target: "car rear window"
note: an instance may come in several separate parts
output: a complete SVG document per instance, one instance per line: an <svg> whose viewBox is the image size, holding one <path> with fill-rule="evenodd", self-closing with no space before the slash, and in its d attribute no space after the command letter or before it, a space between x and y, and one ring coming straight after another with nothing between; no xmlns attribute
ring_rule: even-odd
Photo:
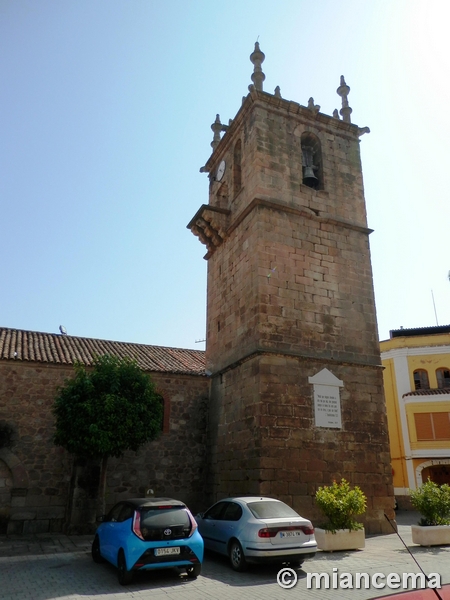
<svg viewBox="0 0 450 600"><path fill-rule="evenodd" d="M282 502L276 501L265 501L263 502L252 502L248 504L248 506L254 516L259 519L272 518L295 517L299 517L299 515L290 507Z"/></svg>
<svg viewBox="0 0 450 600"><path fill-rule="evenodd" d="M141 527L153 528L164 527L173 527L177 526L190 527L190 519L184 507L172 507L170 508L152 508L148 509L144 508L140 508L141 516Z"/></svg>

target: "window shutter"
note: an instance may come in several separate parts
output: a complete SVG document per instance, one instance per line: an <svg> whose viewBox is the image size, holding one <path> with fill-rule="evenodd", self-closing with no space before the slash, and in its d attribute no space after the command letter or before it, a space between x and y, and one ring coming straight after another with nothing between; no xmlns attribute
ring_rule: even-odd
<svg viewBox="0 0 450 600"><path fill-rule="evenodd" d="M417 440L432 440L434 439L432 426L431 413L414 413L415 424L416 428Z"/></svg>
<svg viewBox="0 0 450 600"><path fill-rule="evenodd" d="M450 440L450 413L432 413L433 422L435 435L435 440Z"/></svg>

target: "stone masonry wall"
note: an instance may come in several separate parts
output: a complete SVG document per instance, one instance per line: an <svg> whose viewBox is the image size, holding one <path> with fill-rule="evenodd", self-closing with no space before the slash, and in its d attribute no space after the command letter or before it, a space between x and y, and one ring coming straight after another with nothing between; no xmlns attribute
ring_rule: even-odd
<svg viewBox="0 0 450 600"><path fill-rule="evenodd" d="M246 201L242 198L242 207L256 197L274 198L283 203L295 207L303 206L330 216L350 221L362 227L367 227L367 220L363 189L363 184L358 137L355 130L343 129L342 122L331 118L318 120L299 106L295 111L290 105L287 112L282 104L279 108L263 106L257 102L251 120L250 133L245 137L250 148L250 155L254 153L251 164L247 164L250 179L242 181L247 193ZM303 185L301 135L306 132L315 135L320 142L323 165L323 176L324 190L317 191Z"/></svg>
<svg viewBox="0 0 450 600"><path fill-rule="evenodd" d="M156 496L174 497L183 501L195 512L205 508L205 501L206 436L208 392L209 383L206 377L166 375L155 374L151 377L169 405L170 415L170 424L169 431L139 450L138 453L128 452L120 459L111 458L108 467L109 475L107 483L107 505L111 506L122 499L144 495L147 489L151 488Z"/></svg>
<svg viewBox="0 0 450 600"><path fill-rule="evenodd" d="M296 207L303 206L322 213L353 222L363 227L367 226L359 143L355 126L348 126L341 121L323 116L319 118L298 104L272 98L265 94L261 97L252 93L247 99L210 160L213 174L221 159L226 160L227 168L220 182L211 179L209 204L228 208L235 216L240 214L254 198L260 197L276 199L284 204ZM303 185L301 135L306 132L316 135L321 145L324 190L315 190ZM239 139L242 145L242 189L236 194L233 190L233 149ZM226 199L221 194L220 187L226 188Z"/></svg>
<svg viewBox="0 0 450 600"><path fill-rule="evenodd" d="M238 359L255 350L258 345L259 330L258 293L258 272L255 251L258 242L257 215L252 212L244 221L239 229L235 231L233 236L227 240L227 244L219 248L209 260L208 267L207 328L207 369L214 373Z"/></svg>
<svg viewBox="0 0 450 600"><path fill-rule="evenodd" d="M361 487L368 499L367 512L363 519L367 531L371 533L388 532L383 513L393 518L393 494L389 453L385 443L387 427L385 406L383 401L381 369L356 365L340 365L270 354L257 356L232 370L214 379L211 412L214 425L211 429L211 466L208 483L214 492L214 500L230 495L251 494L264 495L279 498L292 506L303 516L309 518L316 524L324 520L314 503L314 495L318 487L343 478ZM325 367L345 383L341 392L342 430L316 427L314 419L313 387L307 380Z"/></svg>
<svg viewBox="0 0 450 600"><path fill-rule="evenodd" d="M227 206L231 212L229 235L208 259L208 309L207 352L208 370L217 372L261 346L319 354L376 364L380 362L367 225L359 150L359 140L354 131L343 130L341 122L331 118L316 122L308 111L280 100L280 107L288 105L289 114L277 107L266 108L257 100L250 113L243 116L249 105L245 105L236 119L241 128L231 132L232 137L217 149L217 161L225 157L228 167L220 185L232 189L233 148L239 139L242 143L242 188L235 197L230 193ZM302 184L301 134L306 132L316 135L322 147L324 190L314 190ZM214 205L219 184L211 180L210 203Z"/></svg>
<svg viewBox="0 0 450 600"><path fill-rule="evenodd" d="M7 422L14 430L11 447L0 449L1 481L8 483L10 479L5 473L11 472L10 507L2 507L9 516L7 531L14 533L29 533L61 530L66 519L73 460L65 450L53 445L54 422L51 410L57 389L74 372L71 367L3 360L0 364L0 422ZM173 495L194 505L193 509L200 505L203 494L202 478L205 455L205 399L207 395L208 383L206 377L154 373L151 377L165 400L166 430L159 438L136 453L129 453L121 459L111 459L108 471L108 491L107 500L110 506L119 498L141 495L149 487L154 487L155 493ZM167 410L171 416L167 420Z"/></svg>
<svg viewBox="0 0 450 600"><path fill-rule="evenodd" d="M210 257L208 265L208 323L207 368L212 372L217 372L259 348L269 348L311 356L317 356L379 365L380 361L369 245L366 232L318 219L316 215L306 215L279 205L262 204L254 207L221 247Z"/></svg>
<svg viewBox="0 0 450 600"><path fill-rule="evenodd" d="M8 532L17 533L35 533L60 530L65 517L68 485L71 472L71 459L64 450L53 445L52 441L53 429L53 418L51 407L57 389L72 372L68 367L55 368L44 365L25 365L21 362L3 361L0 365L0 420L8 423L14 431L11 448L6 449L9 455L1 457L6 461L13 475L13 484Z"/></svg>
<svg viewBox="0 0 450 600"><path fill-rule="evenodd" d="M380 359L370 258L367 233L299 214L268 207L259 207L259 235L257 248L260 328L259 333L260 343L263 347L312 356L379 365Z"/></svg>

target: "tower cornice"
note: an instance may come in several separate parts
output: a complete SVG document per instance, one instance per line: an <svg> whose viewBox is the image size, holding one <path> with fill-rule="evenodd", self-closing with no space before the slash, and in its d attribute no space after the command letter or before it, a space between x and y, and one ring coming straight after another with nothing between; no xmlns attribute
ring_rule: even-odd
<svg viewBox="0 0 450 600"><path fill-rule="evenodd" d="M236 134L241 131L242 123L253 109L259 106L274 113L283 114L296 118L300 124L312 126L319 125L322 132L334 135L338 134L343 137L354 140L371 131L368 127L363 127L311 109L298 103L265 92L252 89L248 95L244 97L242 105L234 119L230 121L222 138L217 142L213 151L200 172L212 172L233 143Z"/></svg>

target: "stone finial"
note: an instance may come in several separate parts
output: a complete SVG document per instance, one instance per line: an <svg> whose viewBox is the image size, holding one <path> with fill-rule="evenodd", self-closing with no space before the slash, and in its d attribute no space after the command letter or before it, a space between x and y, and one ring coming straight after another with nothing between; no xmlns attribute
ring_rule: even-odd
<svg viewBox="0 0 450 600"><path fill-rule="evenodd" d="M340 120L339 111L336 109L334 109L333 113L333 117L339 120Z"/></svg>
<svg viewBox="0 0 450 600"><path fill-rule="evenodd" d="M259 91L263 91L263 82L265 79L265 75L262 70L261 65L265 58L264 53L260 49L259 44L260 43L256 42L254 52L250 55L250 59L254 66L254 71L251 77L256 90Z"/></svg>
<svg viewBox="0 0 450 600"><path fill-rule="evenodd" d="M313 97L310 97L309 99L307 108L316 114L320 111L320 105L316 105L315 106Z"/></svg>
<svg viewBox="0 0 450 600"><path fill-rule="evenodd" d="M280 98L282 98L280 90L280 86L276 86L275 91L274 89L274 93L275 97Z"/></svg>
<svg viewBox="0 0 450 600"><path fill-rule="evenodd" d="M350 123L351 119L350 116L353 110L349 106L347 97L350 91L350 87L346 83L343 75L341 75L340 80L340 86L336 89L337 93L342 99L342 107L339 113L342 115L343 121Z"/></svg>
<svg viewBox="0 0 450 600"><path fill-rule="evenodd" d="M221 139L220 134L223 130L223 126L220 120L220 117L218 113L214 122L211 126L211 128L214 134L213 139L211 143L211 147L215 150Z"/></svg>

